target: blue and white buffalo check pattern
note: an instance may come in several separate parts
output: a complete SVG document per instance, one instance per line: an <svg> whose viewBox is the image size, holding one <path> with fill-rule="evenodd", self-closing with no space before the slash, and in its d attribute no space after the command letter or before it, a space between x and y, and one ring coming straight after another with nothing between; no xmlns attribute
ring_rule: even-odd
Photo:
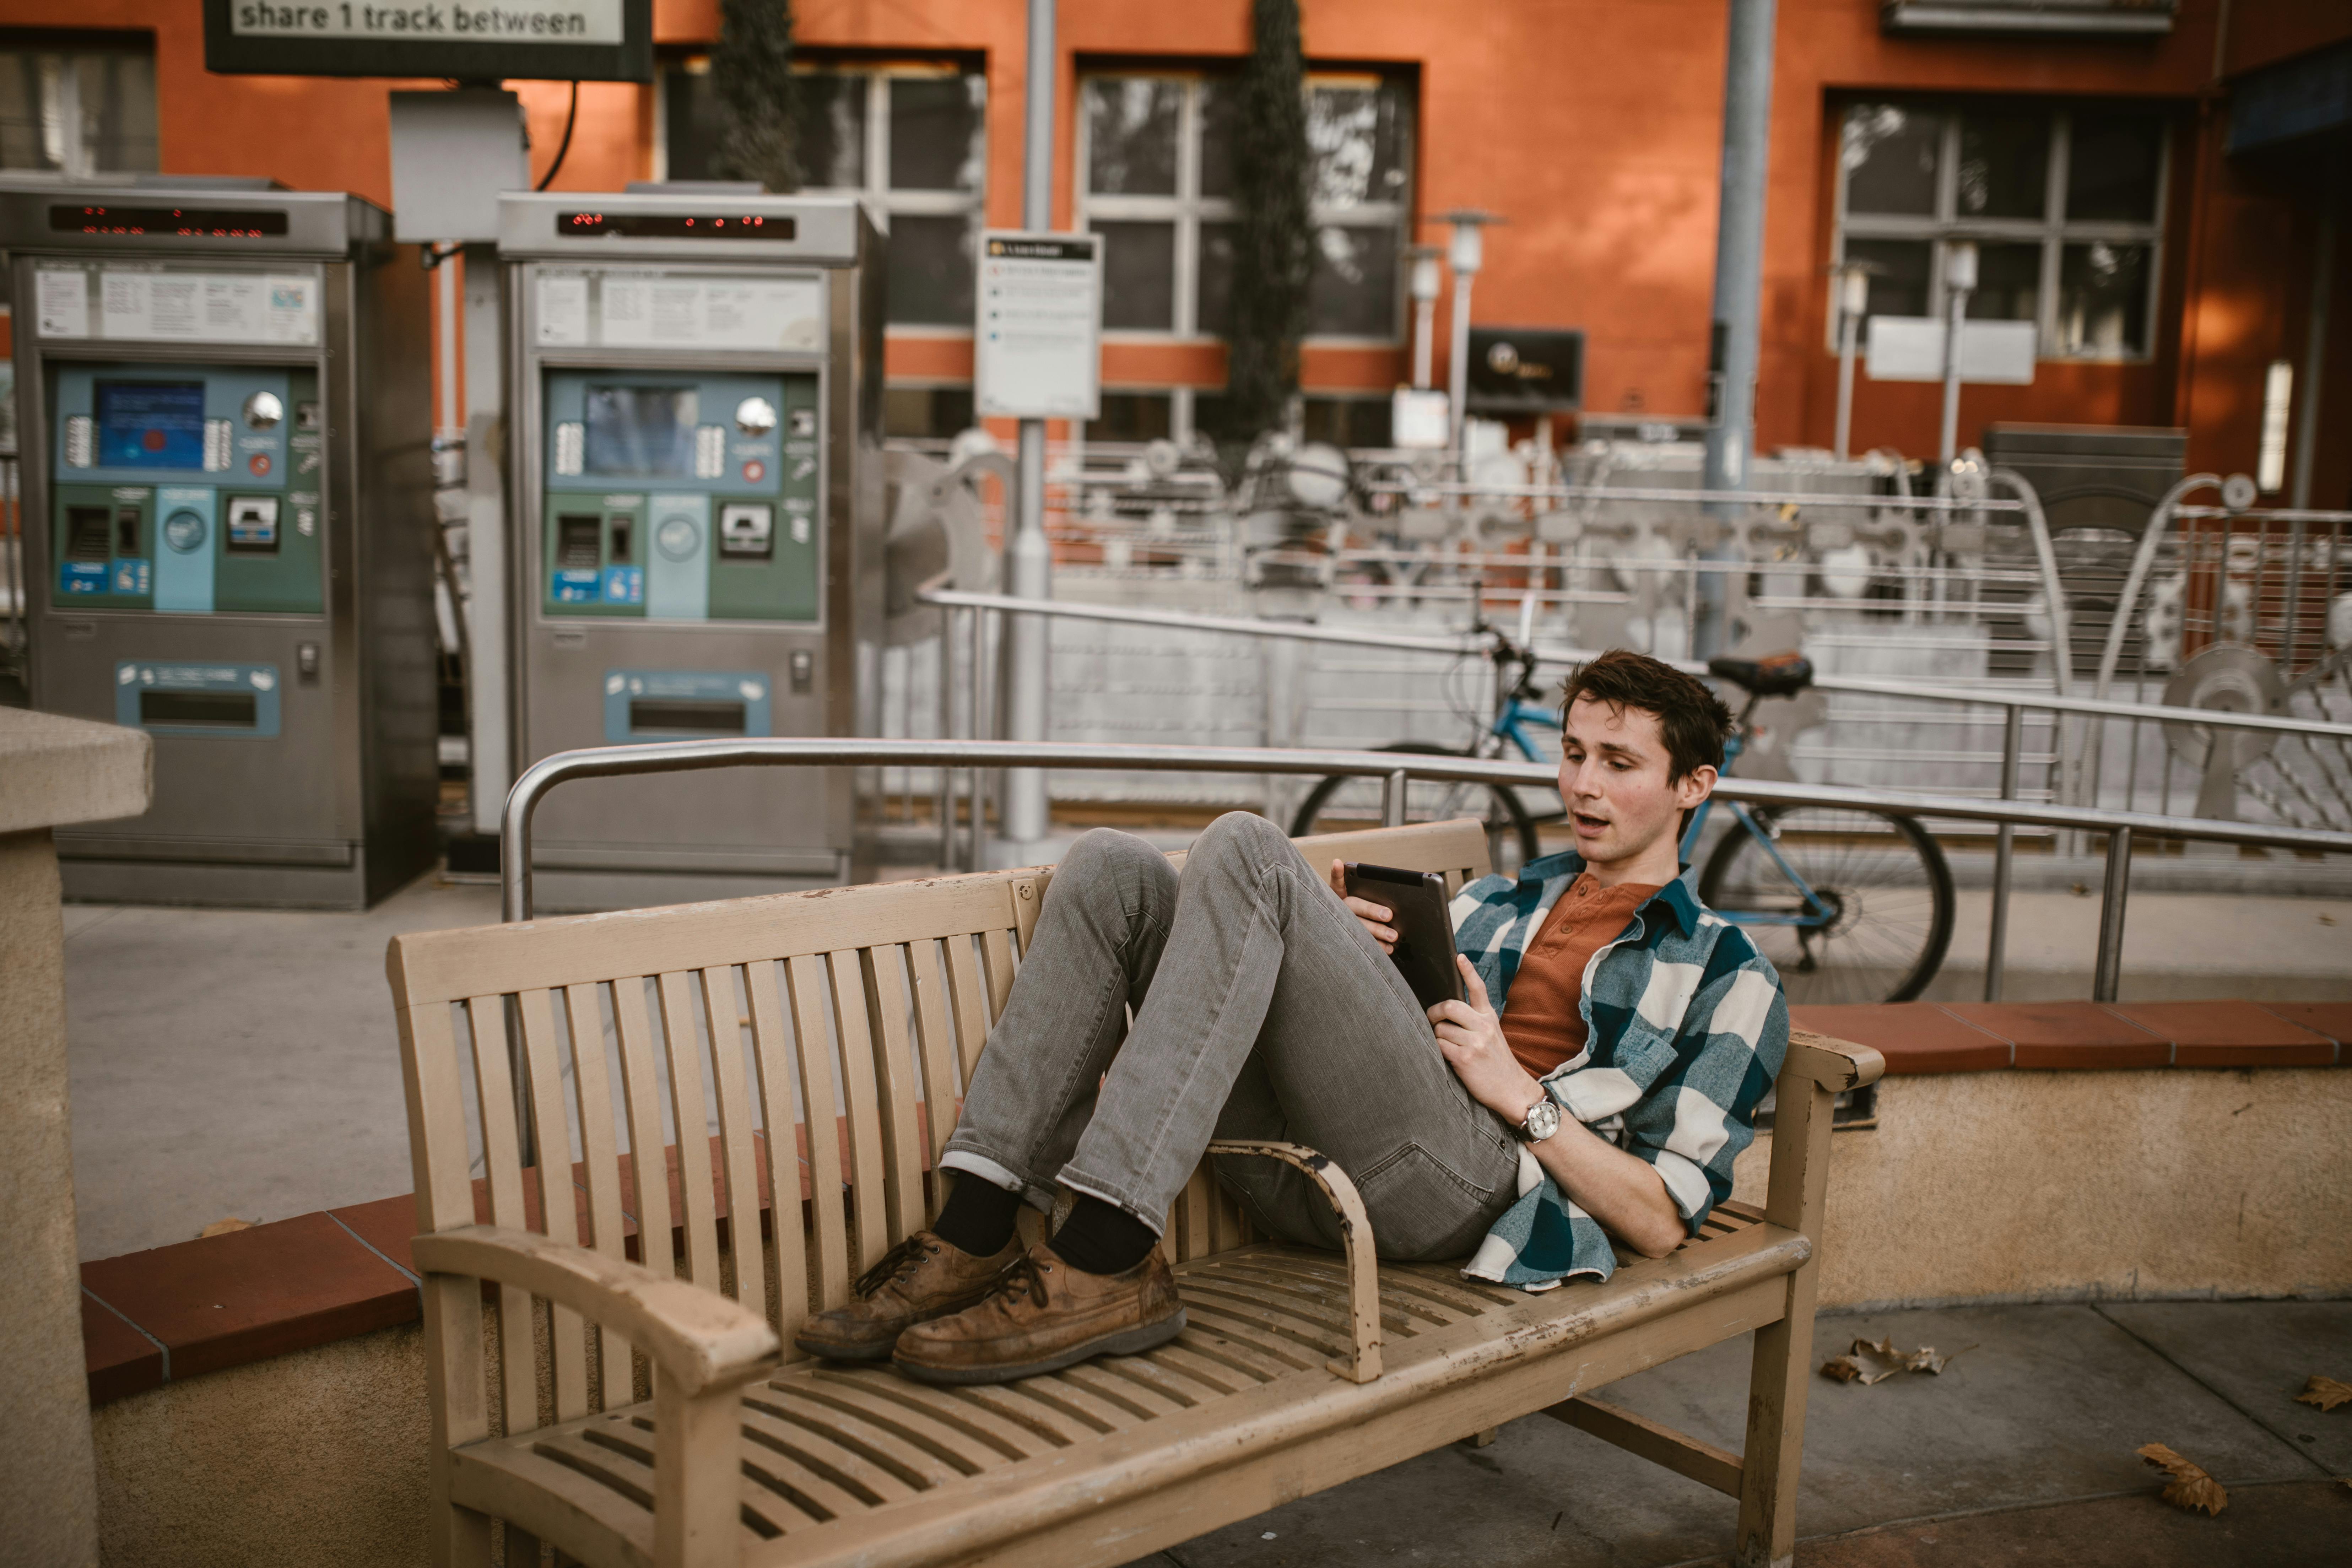
<svg viewBox="0 0 2352 1568"><path fill-rule="evenodd" d="M1777 973L1742 930L1705 908L1679 878L1642 904L1623 933L1596 954L1586 971L1580 1008L1589 1030L1586 1049L1540 1080L1567 1115L1655 1167L1692 1234L1731 1189L1734 1160L1753 1140L1755 1110L1779 1073L1789 1045L1789 1015ZM1496 1223L1464 1272L1474 1278L1541 1290L1570 1278L1607 1279L1616 1263L1602 1226L1566 1195L1522 1145L1517 1200ZM1553 907L1585 868L1580 856L1568 852L1531 861L1516 880L1495 874L1465 885L1451 904L1457 948L1472 960L1498 1013L1523 957Z"/></svg>

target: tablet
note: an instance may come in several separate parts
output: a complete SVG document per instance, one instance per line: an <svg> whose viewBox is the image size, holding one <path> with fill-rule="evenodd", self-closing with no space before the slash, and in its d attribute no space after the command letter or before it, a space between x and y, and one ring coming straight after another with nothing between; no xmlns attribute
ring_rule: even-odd
<svg viewBox="0 0 2352 1568"><path fill-rule="evenodd" d="M1343 862L1343 879L1348 894L1390 909L1392 913L1388 924L1399 933L1391 957L1425 1010L1442 1001L1461 999L1462 993L1444 878L1441 875L1376 865Z"/></svg>

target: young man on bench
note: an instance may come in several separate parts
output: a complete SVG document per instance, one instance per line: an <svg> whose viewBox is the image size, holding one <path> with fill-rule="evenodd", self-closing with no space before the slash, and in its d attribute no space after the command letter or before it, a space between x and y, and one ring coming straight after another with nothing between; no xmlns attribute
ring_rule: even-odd
<svg viewBox="0 0 2352 1568"><path fill-rule="evenodd" d="M1730 714L1703 685L1655 659L1616 649L1588 664L1567 684L1559 783L1578 847L1464 887L1451 906L1466 999L1423 1009L1389 958L1391 910L1342 893L1337 862L1325 881L1271 822L1236 812L1210 825L1179 872L1140 838L1102 829L1080 837L1054 877L1033 938L940 1165L959 1174L933 1229L911 1236L859 1280L853 1302L814 1317L795 1339L804 1352L840 1360L891 1360L910 1377L939 1384L1003 1383L1103 1353L1138 1353L1179 1333L1184 1310L1157 1240L1171 1205L1213 1139L1299 1142L1325 1153L1355 1181L1381 1257L1411 1260L1465 1258L1471 1277L1535 1289L1612 1271L1612 1236L1647 1257L1672 1251L1722 1198L1788 1047L1788 1015L1776 973L1741 931L1702 908L1677 874L1680 826L1715 784ZM1336 1217L1307 1175L1272 1160L1218 1156L1217 1172L1263 1231L1296 1243L1340 1249ZM1014 1226L1024 1201L1051 1212L1057 1186L1076 1202L1051 1240L1023 1250Z"/></svg>

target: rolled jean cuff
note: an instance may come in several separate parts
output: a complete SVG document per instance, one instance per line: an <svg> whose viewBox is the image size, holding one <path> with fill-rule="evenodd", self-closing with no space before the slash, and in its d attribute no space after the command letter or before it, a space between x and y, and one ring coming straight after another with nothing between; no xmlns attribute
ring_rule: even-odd
<svg viewBox="0 0 2352 1568"><path fill-rule="evenodd" d="M1157 1236L1164 1235L1167 1216L1165 1211L1156 1214L1148 1212L1132 1198L1112 1185L1080 1173L1073 1166L1065 1166L1056 1178L1059 1184L1076 1194L1095 1198L1111 1205L1134 1217Z"/></svg>
<svg viewBox="0 0 2352 1568"><path fill-rule="evenodd" d="M993 1159L971 1150L950 1146L937 1162L938 1170L955 1171L982 1180L1005 1190L1019 1193L1026 1203L1051 1215L1055 1206L1055 1196L1051 1188L1027 1180Z"/></svg>

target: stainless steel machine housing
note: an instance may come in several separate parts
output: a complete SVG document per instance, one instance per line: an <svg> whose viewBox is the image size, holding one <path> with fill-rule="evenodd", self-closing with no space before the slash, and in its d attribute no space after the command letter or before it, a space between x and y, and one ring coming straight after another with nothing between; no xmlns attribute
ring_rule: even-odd
<svg viewBox="0 0 2352 1568"><path fill-rule="evenodd" d="M142 817L58 831L66 895L86 900L359 909L405 883L433 862L436 784L427 282L415 247L393 244L388 214L351 195L282 191L259 181L143 178L97 184L0 183L0 243L13 265L16 383L21 451L32 703L44 710L148 728L154 742L154 805ZM209 419L203 485L217 484L218 514L166 513L173 492L201 499L185 464L114 485L127 517L108 566L76 562L66 501L97 487L61 470L67 436L53 426L59 394L85 401L104 379L205 385L210 399L257 391L278 397L283 428L255 434L227 419ZM92 294L84 334L46 331L40 274L71 274L75 265L102 291L110 276L184 279L175 292L210 297L196 278L318 279L315 342L192 341L185 316L173 322L177 341L125 336L109 301ZM175 549L201 571L194 599L160 594ZM245 214L249 224L196 222L165 232L157 214ZM209 448L233 434L244 465ZM243 684L232 712L210 689ZM138 694L159 678L169 700ZM148 452L173 457L151 428ZM215 595L215 576L245 590ZM99 218L68 221L75 205Z"/></svg>
<svg viewBox="0 0 2352 1568"><path fill-rule="evenodd" d="M860 735L877 731L886 518L881 413L885 240L855 200L642 191L621 194L510 195L500 203L509 338L507 459L516 770L564 749L700 734ZM740 769L574 784L541 807L534 853L539 908L550 910L621 908L836 884L872 875L872 828L850 773ZM621 480L553 473L559 455L579 470L575 420L584 385L633 380L728 403L781 383L782 450L720 425L687 420L729 453L709 477L668 480ZM683 290L806 279L818 285L822 330L790 345L604 343L606 284L616 278ZM694 502L712 583L707 602L663 605L657 584L663 501ZM772 572L761 586L727 592L721 548L770 546L781 560L799 518L806 518L814 592L793 591ZM783 474L746 481L740 473L794 454L793 417L813 387L814 485L802 500ZM549 325L550 280L595 279L594 326ZM597 568L562 569L565 493L579 498L582 550L602 548ZM780 230L791 238L721 237L713 219ZM659 702L670 717L648 729L627 716ZM768 505L766 535L747 531Z"/></svg>

